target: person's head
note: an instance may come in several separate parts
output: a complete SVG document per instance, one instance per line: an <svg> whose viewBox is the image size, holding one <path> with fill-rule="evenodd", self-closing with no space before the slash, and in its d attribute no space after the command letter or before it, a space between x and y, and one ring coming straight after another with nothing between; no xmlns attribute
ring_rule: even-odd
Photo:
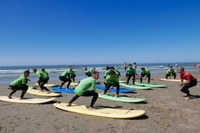
<svg viewBox="0 0 200 133"><path fill-rule="evenodd" d="M173 67L171 66L168 68L173 69Z"/></svg>
<svg viewBox="0 0 200 133"><path fill-rule="evenodd" d="M131 68L132 66L132 64L129 64L128 67Z"/></svg>
<svg viewBox="0 0 200 133"><path fill-rule="evenodd" d="M40 69L44 72L45 72L45 69L44 68Z"/></svg>
<svg viewBox="0 0 200 133"><path fill-rule="evenodd" d="M69 69L72 70L73 68L73 66L69 66Z"/></svg>
<svg viewBox="0 0 200 133"><path fill-rule="evenodd" d="M30 72L31 71L27 70L25 72L24 70L24 75L25 77L29 77Z"/></svg>
<svg viewBox="0 0 200 133"><path fill-rule="evenodd" d="M141 70L145 70L145 68L143 67L141 67Z"/></svg>
<svg viewBox="0 0 200 133"><path fill-rule="evenodd" d="M35 73L37 72L37 69L35 68L32 69L34 74Z"/></svg>
<svg viewBox="0 0 200 133"><path fill-rule="evenodd" d="M110 66L110 70L114 70L115 69L114 66Z"/></svg>
<svg viewBox="0 0 200 133"><path fill-rule="evenodd" d="M181 66L178 70L179 73L184 73L184 68L182 67Z"/></svg>
<svg viewBox="0 0 200 133"><path fill-rule="evenodd" d="M97 71L93 71L92 76L94 78L97 80L99 77L99 72Z"/></svg>

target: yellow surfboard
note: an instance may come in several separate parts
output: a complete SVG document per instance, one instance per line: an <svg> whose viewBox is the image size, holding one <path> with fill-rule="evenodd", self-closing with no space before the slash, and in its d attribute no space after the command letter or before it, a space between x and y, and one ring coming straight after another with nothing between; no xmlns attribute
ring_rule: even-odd
<svg viewBox="0 0 200 133"><path fill-rule="evenodd" d="M70 86L77 86L78 83L74 82L71 82Z"/></svg>
<svg viewBox="0 0 200 133"><path fill-rule="evenodd" d="M63 110L76 113L87 115L103 117L112 118L124 119L127 118L133 118L141 116L145 114L145 111L143 110L131 110L121 109L105 108L101 107L100 109L100 107L94 110L92 110L88 109L85 105L80 105L72 104L72 106L67 107L67 103L54 103L53 105L57 108Z"/></svg>
<svg viewBox="0 0 200 133"><path fill-rule="evenodd" d="M8 96L0 96L0 100L6 102L22 103L30 103L35 104L46 103L54 100L57 98L27 98L20 100L18 96L18 99L17 97L13 97L10 99L9 100Z"/></svg>
<svg viewBox="0 0 200 133"><path fill-rule="evenodd" d="M57 84L46 84L43 86L47 87L51 87L58 86ZM38 83L34 83L38 86L39 86Z"/></svg>
<svg viewBox="0 0 200 133"><path fill-rule="evenodd" d="M62 94L53 92L49 93L45 92L47 91L42 92L41 90L34 89L31 87L29 87L27 91L27 93L34 95L41 96L53 97L58 96L62 96L60 95Z"/></svg>

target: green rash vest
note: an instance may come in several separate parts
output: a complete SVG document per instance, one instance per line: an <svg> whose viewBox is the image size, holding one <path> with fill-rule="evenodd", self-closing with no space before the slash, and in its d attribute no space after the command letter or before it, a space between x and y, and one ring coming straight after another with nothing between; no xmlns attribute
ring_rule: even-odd
<svg viewBox="0 0 200 133"><path fill-rule="evenodd" d="M142 70L141 74L146 75L150 74L150 71L146 69L147 70Z"/></svg>
<svg viewBox="0 0 200 133"><path fill-rule="evenodd" d="M92 69L88 69L90 70L86 70L85 73L90 74L92 74L94 70Z"/></svg>
<svg viewBox="0 0 200 133"><path fill-rule="evenodd" d="M107 70L105 74L104 73L104 77L108 77L106 76L110 75L111 70ZM116 73L115 74L119 76L120 73L118 73L120 72L116 70L112 70Z"/></svg>
<svg viewBox="0 0 200 133"><path fill-rule="evenodd" d="M169 69L168 71L167 69L167 74L171 74L170 75L175 73L174 69Z"/></svg>
<svg viewBox="0 0 200 133"><path fill-rule="evenodd" d="M85 92L86 91L91 87L93 91L94 90L95 92L96 88L96 81L93 77L89 77L87 78L86 78L80 81L80 82L75 88L75 94L79 96L83 95Z"/></svg>
<svg viewBox="0 0 200 133"><path fill-rule="evenodd" d="M105 83L110 84L115 84L119 82L119 79L117 75L116 77L116 75L112 77L109 75L108 75L105 80Z"/></svg>
<svg viewBox="0 0 200 133"><path fill-rule="evenodd" d="M130 75L135 74L136 73L135 69L131 67L132 68L127 68L126 73Z"/></svg>
<svg viewBox="0 0 200 133"><path fill-rule="evenodd" d="M69 76L74 74L72 73L76 73L72 70L68 69L66 70L62 73L61 74L60 76L65 76L63 77Z"/></svg>
<svg viewBox="0 0 200 133"><path fill-rule="evenodd" d="M40 71L37 71L36 74L38 77L43 79L48 78L48 74L44 72Z"/></svg>
<svg viewBox="0 0 200 133"><path fill-rule="evenodd" d="M16 86L25 85L27 83L27 79L28 78L24 77L24 75L21 75L21 76L9 84L12 86Z"/></svg>

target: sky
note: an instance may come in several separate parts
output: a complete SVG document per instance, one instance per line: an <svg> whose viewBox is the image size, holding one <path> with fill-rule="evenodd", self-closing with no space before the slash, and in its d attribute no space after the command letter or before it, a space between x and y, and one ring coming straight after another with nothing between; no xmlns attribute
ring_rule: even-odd
<svg viewBox="0 0 200 133"><path fill-rule="evenodd" d="M9 65L60 65L65 64L69 65L84 64L103 64L122 63L126 62L131 63L135 62L139 63L180 62L200 62L200 0L0 0L0 66Z"/></svg>

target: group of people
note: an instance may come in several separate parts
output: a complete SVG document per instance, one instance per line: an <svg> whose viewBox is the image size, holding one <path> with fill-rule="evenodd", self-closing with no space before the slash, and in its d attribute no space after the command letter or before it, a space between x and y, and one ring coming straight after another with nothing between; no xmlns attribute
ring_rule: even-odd
<svg viewBox="0 0 200 133"><path fill-rule="evenodd" d="M75 96L69 101L67 106L71 106L74 101L81 96L93 96L92 101L91 99L90 109L94 109L94 105L98 97L98 93L96 91L96 79L97 81L99 77L99 73L94 67L90 72L89 74L86 74L87 70L84 72L88 77L85 78L79 81L78 85L75 88L74 93L75 91ZM112 65L111 67L107 66L105 74L104 76L104 80L105 88L104 93L105 95L110 88L110 87L115 86L116 88L116 94L118 97L120 88L119 81L120 72L114 67ZM185 93L187 99L191 99L193 97L192 96L189 91L189 88L194 86L197 85L197 79L192 76L191 73L185 71L183 67L180 67L178 70L180 74L180 82L181 92ZM12 90L8 97L8 98L12 98L12 96L16 91L21 90L23 90L21 94L20 99L23 99L25 94L28 89L27 82L28 84L29 79L28 79L30 72L29 70L26 70L21 76L9 84L9 89L11 89ZM38 84L40 87L41 91L47 90L47 93L52 93L49 89L44 86L47 82L48 84L49 76L45 69L38 70L34 67L33 72L34 73L39 77ZM71 78L73 81L76 76L72 66L71 66L59 76L59 78L62 82L60 86L61 87L67 82L68 82L67 87L68 88L71 82ZM127 69L126 70L127 84L128 84L131 77L132 77L133 81L133 85L135 81L135 76L137 76L136 71L136 69L130 64L129 64ZM140 82L142 82L142 77L146 76L148 79L148 84L150 81L150 71L142 67ZM166 77L167 78L172 75L176 78L176 74L175 76L172 69L171 66L169 72L167 72ZM88 89L91 88L91 90Z"/></svg>

